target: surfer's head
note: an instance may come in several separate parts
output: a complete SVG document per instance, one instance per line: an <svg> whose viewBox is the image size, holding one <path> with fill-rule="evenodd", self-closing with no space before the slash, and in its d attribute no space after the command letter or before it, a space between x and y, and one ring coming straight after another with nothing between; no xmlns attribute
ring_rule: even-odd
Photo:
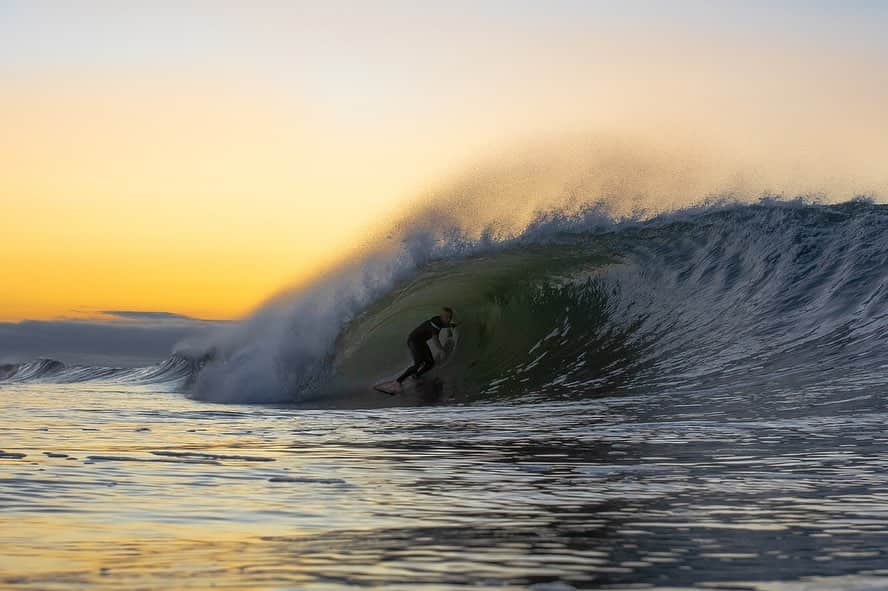
<svg viewBox="0 0 888 591"><path fill-rule="evenodd" d="M441 320L445 323L450 323L453 319L454 313L451 307L443 307L440 316Z"/></svg>

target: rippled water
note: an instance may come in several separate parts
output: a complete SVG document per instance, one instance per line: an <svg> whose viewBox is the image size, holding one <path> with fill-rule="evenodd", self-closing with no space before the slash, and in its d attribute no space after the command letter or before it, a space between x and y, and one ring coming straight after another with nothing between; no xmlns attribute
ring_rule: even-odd
<svg viewBox="0 0 888 591"><path fill-rule="evenodd" d="M469 586L545 590L645 584L658 587L713 586L762 589L884 588L888 585L888 415L876 393L802 404L790 397L665 395L559 404L381 409L369 411L207 405L147 386L14 384L0 387L0 588L227 589L447 588Z"/></svg>

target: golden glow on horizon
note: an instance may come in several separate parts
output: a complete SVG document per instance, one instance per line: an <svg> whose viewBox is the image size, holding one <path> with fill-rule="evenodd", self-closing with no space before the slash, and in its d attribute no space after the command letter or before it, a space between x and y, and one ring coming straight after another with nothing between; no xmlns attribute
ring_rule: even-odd
<svg viewBox="0 0 888 591"><path fill-rule="evenodd" d="M0 159L9 165L0 183L4 214L0 222L7 280L0 284L0 320L67 316L83 309L163 310L211 318L229 318L243 314L279 288L319 270L357 242L367 225L389 206L380 199L404 194L416 174L395 179L378 174L379 164L392 156L384 150L368 151L360 159L344 144L341 153L310 120L268 100L232 95L230 89L178 89L173 96L143 84L130 88L103 88L86 95L68 91L49 100L51 87L21 87L1 98L0 125L10 131L0 143Z"/></svg>

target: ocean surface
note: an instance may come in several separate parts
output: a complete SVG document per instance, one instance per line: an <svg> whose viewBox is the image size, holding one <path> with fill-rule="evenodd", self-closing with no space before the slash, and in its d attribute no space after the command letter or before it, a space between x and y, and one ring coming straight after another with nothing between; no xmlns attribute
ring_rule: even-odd
<svg viewBox="0 0 888 591"><path fill-rule="evenodd" d="M888 589L888 330L888 213L883 206L854 202L835 206L769 203L694 211L638 223L598 227L589 220L545 220L507 243L435 247L421 257L369 261L268 307L236 327L181 346L171 358L149 368L70 367L48 359L0 368L0 588L21 589L426 589L485 588L554 591L591 588ZM452 336L455 351L421 386L398 398L375 393L368 386L399 371L406 362L405 334L442 304L454 306L463 324Z"/></svg>

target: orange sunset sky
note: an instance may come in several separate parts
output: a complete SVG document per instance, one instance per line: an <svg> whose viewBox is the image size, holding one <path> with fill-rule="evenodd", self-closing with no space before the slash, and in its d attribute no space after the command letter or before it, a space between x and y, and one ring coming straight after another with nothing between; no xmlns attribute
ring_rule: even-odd
<svg viewBox="0 0 888 591"><path fill-rule="evenodd" d="M722 2L450 2L434 5L405 2L0 2L0 232L4 279L0 284L0 321L91 316L102 310L159 310L220 320L243 315L277 290L320 271L456 175L536 137L595 133L716 146L730 159L760 168L775 165L774 189L825 191L841 198L885 187L888 146L888 42L880 29L888 10L877 2Z"/></svg>

